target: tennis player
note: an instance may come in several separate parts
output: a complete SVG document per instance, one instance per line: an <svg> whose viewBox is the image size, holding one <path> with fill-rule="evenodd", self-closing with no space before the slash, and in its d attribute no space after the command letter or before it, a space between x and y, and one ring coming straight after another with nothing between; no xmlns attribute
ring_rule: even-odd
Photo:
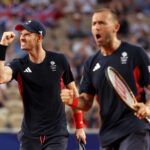
<svg viewBox="0 0 150 150"><path fill-rule="evenodd" d="M61 90L61 80L65 84L67 88L72 90L72 95L78 96L78 94L70 68L69 64L64 55L58 53L47 51L42 48L42 41L46 33L45 27L40 22L35 20L32 20L18 25L14 28L20 32L20 39L21 49L26 51L28 54L22 58L16 59L11 62L7 67L5 64L5 57L7 46L11 44L15 37L15 34L12 32L4 32L0 44L0 83L6 83L14 79L18 81L19 87L20 92L22 97L24 109L24 118L22 124L21 130L18 135L20 143L20 150L67 150L68 136L64 105L61 100L60 94ZM76 133L76 137L79 138L80 137L85 144L85 134L83 130L83 126L82 115L81 111L75 111L74 109L74 114L77 128Z"/></svg>
<svg viewBox="0 0 150 150"><path fill-rule="evenodd" d="M120 27L117 16L113 11L109 9L104 8L97 11L93 14L92 21L92 33L97 45L100 49L96 54L88 59L85 64L83 76L81 80L80 89L80 97L71 97L70 90L67 89L62 91L61 96L64 103L71 105L72 103L76 105L76 107L82 110L89 110L92 105L94 96L98 94L99 100L100 108L100 113L102 120L102 124L99 135L100 137L100 150L148 150L148 135L149 129L147 123L142 119L150 115L150 96L146 101L144 92L143 87L147 87L150 91L150 60L144 49L135 45L122 41L117 38L117 33ZM108 66L114 67L123 77L127 82L138 99L138 103L133 106L138 108L138 110L135 114L124 105L118 98L116 94L113 89L109 85L105 76L105 71Z"/></svg>

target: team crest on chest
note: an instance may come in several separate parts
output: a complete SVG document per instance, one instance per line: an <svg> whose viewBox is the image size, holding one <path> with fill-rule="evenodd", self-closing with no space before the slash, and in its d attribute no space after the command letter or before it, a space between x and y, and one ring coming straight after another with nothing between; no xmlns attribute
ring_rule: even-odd
<svg viewBox="0 0 150 150"><path fill-rule="evenodd" d="M121 60L121 64L127 64L128 56L127 52L122 52L121 56L122 55L120 58Z"/></svg>
<svg viewBox="0 0 150 150"><path fill-rule="evenodd" d="M50 67L52 71L56 71L56 63L54 61L50 61Z"/></svg>

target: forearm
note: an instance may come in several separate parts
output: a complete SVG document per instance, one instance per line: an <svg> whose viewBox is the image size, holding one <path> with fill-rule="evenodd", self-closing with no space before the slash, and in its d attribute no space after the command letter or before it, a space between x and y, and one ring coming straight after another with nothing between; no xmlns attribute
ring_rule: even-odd
<svg viewBox="0 0 150 150"><path fill-rule="evenodd" d="M150 92L147 96L146 104L150 109Z"/></svg>
<svg viewBox="0 0 150 150"><path fill-rule="evenodd" d="M84 129L84 126L83 115L82 111L75 109L73 109L73 113L74 111L73 115L73 119L75 124L76 130L75 134L76 138L76 140L77 142L80 137L82 141L85 145L86 143L86 137Z"/></svg>
<svg viewBox="0 0 150 150"><path fill-rule="evenodd" d="M4 42L6 40L0 41L0 77L1 75L4 71L5 69L4 70L5 64L6 51L8 46L7 47L6 42Z"/></svg>
<svg viewBox="0 0 150 150"><path fill-rule="evenodd" d="M93 97L92 99L88 97L87 97L84 95L80 95L78 98L78 103L77 108L84 111L88 111L91 107L93 103Z"/></svg>
<svg viewBox="0 0 150 150"><path fill-rule="evenodd" d="M134 104L135 108L138 108L138 110L139 111L135 112L135 114L139 119L143 119L147 117L148 116L150 116L150 86L149 86L145 89L146 95L146 100L147 98L146 103L142 102L136 103L135 106Z"/></svg>
<svg viewBox="0 0 150 150"><path fill-rule="evenodd" d="M93 96L89 95L90 94L82 93L80 96L74 82L70 82L72 83L69 83L66 87L71 90L73 91L73 102L72 107L75 108L77 108L72 110L77 112L80 111L76 109L79 109L85 111L89 110L93 102Z"/></svg>
<svg viewBox="0 0 150 150"><path fill-rule="evenodd" d="M5 75L4 77L5 67L5 58L7 46L1 45L0 46L0 83L3 83L4 79Z"/></svg>
<svg viewBox="0 0 150 150"><path fill-rule="evenodd" d="M150 106L150 84L145 88L144 89L146 96L146 105Z"/></svg>
<svg viewBox="0 0 150 150"><path fill-rule="evenodd" d="M76 129L84 128L83 127L83 116L82 111L72 108L73 114L72 114L74 122Z"/></svg>
<svg viewBox="0 0 150 150"><path fill-rule="evenodd" d="M146 103L146 107L147 105L150 110L150 85L149 85L146 90L146 100L147 98ZM149 115L150 115L150 114L149 113Z"/></svg>
<svg viewBox="0 0 150 150"><path fill-rule="evenodd" d="M3 71L4 73L5 67L5 61L0 60L0 76Z"/></svg>
<svg viewBox="0 0 150 150"><path fill-rule="evenodd" d="M74 95L72 102L73 100L72 104L70 104L71 107L84 111L88 111L91 107L93 103L94 97L93 95L85 94L87 93L82 93L80 96L76 97Z"/></svg>
<svg viewBox="0 0 150 150"><path fill-rule="evenodd" d="M12 32L4 32L1 39L0 44L0 83L6 83L10 81L12 77L12 69L10 67L6 66L5 65L5 59L7 46L14 40L15 34Z"/></svg>

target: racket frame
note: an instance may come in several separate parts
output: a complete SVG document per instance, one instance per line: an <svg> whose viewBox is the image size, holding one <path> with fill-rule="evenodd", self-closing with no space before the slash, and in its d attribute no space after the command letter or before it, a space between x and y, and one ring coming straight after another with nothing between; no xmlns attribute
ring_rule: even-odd
<svg viewBox="0 0 150 150"><path fill-rule="evenodd" d="M115 87L111 81L110 77L109 76L109 70L110 70L115 73L115 74L121 81L127 89L131 97L132 97L133 103L136 103L137 101L137 100L129 86L125 80L117 70L110 66L109 65L105 71L105 75L108 82L114 90L117 95L124 104L131 110L135 112L137 111L137 108L132 107L132 106L127 104L120 95L118 91L117 91ZM149 123L150 123L150 118L148 117L147 117L143 119L145 120L145 121Z"/></svg>

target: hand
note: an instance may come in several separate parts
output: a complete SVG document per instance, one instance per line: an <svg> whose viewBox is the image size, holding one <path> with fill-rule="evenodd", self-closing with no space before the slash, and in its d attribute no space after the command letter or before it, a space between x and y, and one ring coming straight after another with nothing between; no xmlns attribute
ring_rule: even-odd
<svg viewBox="0 0 150 150"><path fill-rule="evenodd" d="M72 105L73 101L73 99L74 93L73 95L73 90L67 89L63 89L62 88L61 95L62 102L68 105Z"/></svg>
<svg viewBox="0 0 150 150"><path fill-rule="evenodd" d="M78 143L78 140L80 137L85 146L86 142L86 137L85 132L83 128L79 128L81 129L76 129L75 136L76 136L76 140Z"/></svg>
<svg viewBox="0 0 150 150"><path fill-rule="evenodd" d="M15 36L14 32L4 32L2 36L0 44L6 46L7 46L12 43L13 39L14 41Z"/></svg>
<svg viewBox="0 0 150 150"><path fill-rule="evenodd" d="M133 103L133 107L134 107L138 110L133 114L136 116L140 119L143 119L149 116L150 114L150 109L147 105L143 103L138 103L138 102L134 104Z"/></svg>

